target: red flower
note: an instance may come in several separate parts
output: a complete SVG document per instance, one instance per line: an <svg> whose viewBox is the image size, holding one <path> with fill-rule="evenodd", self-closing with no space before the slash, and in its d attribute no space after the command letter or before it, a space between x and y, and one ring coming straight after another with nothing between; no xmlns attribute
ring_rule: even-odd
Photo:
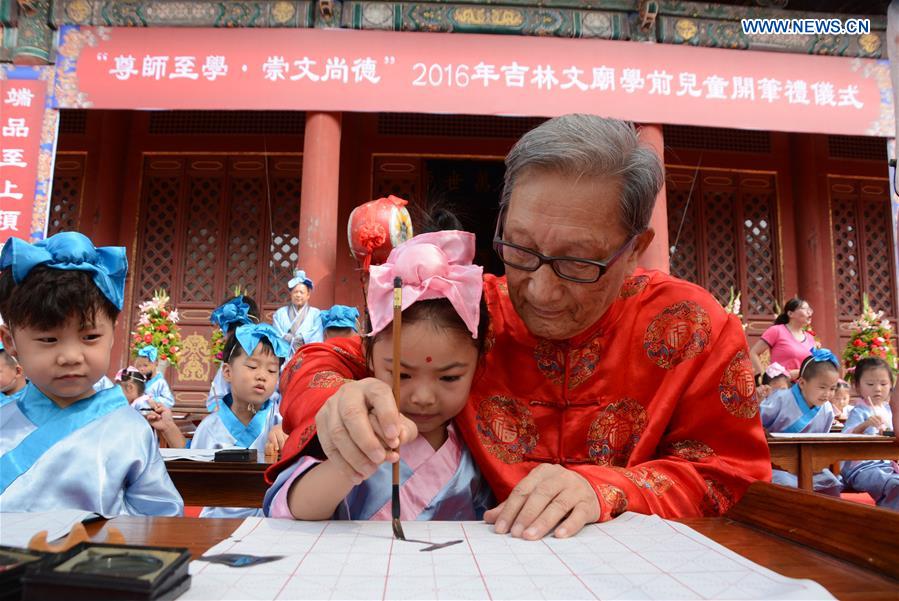
<svg viewBox="0 0 899 601"><path fill-rule="evenodd" d="M145 334L144 336L144 340L147 344L151 343L153 339L151 335L149 334Z"/></svg>
<svg viewBox="0 0 899 601"><path fill-rule="evenodd" d="M159 326L159 330L163 332L168 332L169 328L164 324L163 324Z"/></svg>
<svg viewBox="0 0 899 601"><path fill-rule="evenodd" d="M859 338L856 338L853 342L853 346L858 347L864 347L866 346L864 342Z"/></svg>
<svg viewBox="0 0 899 601"><path fill-rule="evenodd" d="M166 354L162 354L161 356L160 354L160 359L164 361L168 360L168 356Z"/></svg>

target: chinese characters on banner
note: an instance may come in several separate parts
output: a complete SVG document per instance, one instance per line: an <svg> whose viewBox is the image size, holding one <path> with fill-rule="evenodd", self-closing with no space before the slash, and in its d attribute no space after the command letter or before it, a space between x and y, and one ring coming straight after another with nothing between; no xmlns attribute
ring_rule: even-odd
<svg viewBox="0 0 899 601"><path fill-rule="evenodd" d="M5 80L0 80L0 244L10 237L17 237L28 241L32 233L32 219L36 188L44 112L46 83L39 80Z"/></svg>
<svg viewBox="0 0 899 601"><path fill-rule="evenodd" d="M74 27L61 29L56 95L60 108L215 109L374 111L550 116L573 112L588 112L643 122L856 135L892 136L894 118L889 100L889 73L886 61L579 39L371 31L214 29L186 30Z"/></svg>

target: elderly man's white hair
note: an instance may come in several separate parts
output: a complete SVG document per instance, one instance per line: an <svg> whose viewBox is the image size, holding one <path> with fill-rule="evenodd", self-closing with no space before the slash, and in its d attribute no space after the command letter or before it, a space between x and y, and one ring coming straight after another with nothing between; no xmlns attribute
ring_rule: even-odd
<svg viewBox="0 0 899 601"><path fill-rule="evenodd" d="M662 166L658 156L651 147L641 142L633 123L586 114L570 114L551 119L525 134L515 145L505 159L506 169L502 199L504 205L508 204L517 178L529 170L548 170L569 174L575 178L615 177L621 181L620 214L622 226L629 236L639 234L648 227L656 196L661 188L663 179Z"/></svg>

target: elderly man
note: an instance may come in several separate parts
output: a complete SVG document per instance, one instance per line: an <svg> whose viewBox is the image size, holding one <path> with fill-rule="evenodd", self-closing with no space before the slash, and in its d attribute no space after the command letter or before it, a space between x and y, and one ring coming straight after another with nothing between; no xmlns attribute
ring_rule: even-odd
<svg viewBox="0 0 899 601"><path fill-rule="evenodd" d="M640 142L633 124L586 115L570 115L550 120L522 137L506 158L505 184L494 244L508 271L505 277L486 276L484 289L491 325L484 367L456 424L501 504L484 516L498 532L535 540L554 530L556 536L571 536L588 523L609 519L626 510L671 517L721 514L726 511L755 479L770 479L770 459L760 422L747 343L740 324L703 289L658 272L637 269L637 260L655 235L648 225L663 176L659 158ZM348 382L360 373L360 360L336 349L321 348L305 354L301 369L289 372L282 412L291 435L284 461L269 472L271 478L317 433L322 452L359 480L371 474L381 462L398 460L392 449L416 436L415 424L398 413L389 385L370 378Z"/></svg>

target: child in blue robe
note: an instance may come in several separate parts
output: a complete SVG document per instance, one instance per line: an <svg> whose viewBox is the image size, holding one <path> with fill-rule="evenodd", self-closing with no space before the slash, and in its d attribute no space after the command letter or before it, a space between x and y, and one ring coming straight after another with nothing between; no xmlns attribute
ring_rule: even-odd
<svg viewBox="0 0 899 601"><path fill-rule="evenodd" d="M225 301L211 313L210 322L218 327L226 336L230 330L240 325L260 323L258 305L252 297L244 295L239 295ZM222 376L222 365L219 365L210 387L207 397L206 407L209 412L217 411L221 401L230 391L230 386Z"/></svg>
<svg viewBox="0 0 899 601"><path fill-rule="evenodd" d="M238 326L228 338L224 349L223 376L230 386L230 392L226 394L217 412L210 414L199 425L191 442L191 449L253 448L260 456L264 455L269 433L278 416L275 404L271 399L278 377L281 363L290 354L290 347L269 324L246 324ZM239 508L205 507L200 517L246 517L263 514L259 509Z"/></svg>
<svg viewBox="0 0 899 601"><path fill-rule="evenodd" d="M337 337L348 337L358 335L358 322L360 315L357 308L344 305L334 305L329 309L321 312L321 319L324 332L324 340Z"/></svg>
<svg viewBox="0 0 899 601"><path fill-rule="evenodd" d="M882 358L868 357L859 361L855 368L852 379L858 395L865 402L852 408L844 428L844 433L853 434L878 435L891 428L893 421L893 416L890 406L890 393L895 383L895 375L889 366ZM878 506L899 511L899 466L896 461L869 460L867 461L847 461L842 464L842 476L847 488L870 494Z"/></svg>
<svg viewBox="0 0 899 601"><path fill-rule="evenodd" d="M362 341L368 366L368 379L344 385L379 385L385 396L394 397L390 384L395 369L401 370L401 398L397 400L402 414L417 424L418 436L412 440L399 442L401 520L479 520L494 499L462 438L450 422L465 406L483 349L488 317L482 298L482 268L471 264L474 256L474 236L468 232L445 231L419 235L395 248L384 265L372 266L368 294L371 333ZM283 470L265 496L263 508L268 516L309 520L335 519L391 520L392 464L385 462L364 479L358 474L349 474L332 461L313 456L310 445L294 464ZM400 365L393 365L391 324L394 276L404 274ZM336 338L330 344L360 348L359 339ZM322 376L322 387L328 378L339 374L324 372L310 377Z"/></svg>
<svg viewBox="0 0 899 601"><path fill-rule="evenodd" d="M6 352L1 342L0 344L0 407L16 400L21 397L27 383L24 371L17 361L15 357Z"/></svg>
<svg viewBox="0 0 899 601"><path fill-rule="evenodd" d="M167 382L162 373L157 371L158 350L155 346L147 345L138 350L134 361L134 365L147 379L145 390L146 394L150 396L158 402L164 404L169 407L173 407L175 403L174 396Z"/></svg>
<svg viewBox="0 0 899 601"><path fill-rule="evenodd" d="M119 386L97 392L91 387L109 367L115 322L123 304L127 262L123 247L95 248L88 238L76 232L64 232L32 245L15 238L7 240L0 255L0 310L6 322L0 329L0 336L7 351L15 356L31 379L20 399L0 409L0 512L27 512L74 508L109 516L121 514L175 516L183 513L183 503L165 468L154 433L144 418L130 408Z"/></svg>
<svg viewBox="0 0 899 601"><path fill-rule="evenodd" d="M789 388L774 391L761 403L760 410L763 427L770 433L829 433L834 420L834 412L830 401L836 389L840 374L838 361L831 351L824 349L814 349L801 365L798 381ZM842 489L842 481L827 468L813 475L814 491L838 497ZM772 476L772 483L797 487L797 477L785 471L774 469Z"/></svg>
<svg viewBox="0 0 899 601"><path fill-rule="evenodd" d="M112 388L117 385L107 376L103 375L92 387L95 392L99 392L107 389Z"/></svg>

